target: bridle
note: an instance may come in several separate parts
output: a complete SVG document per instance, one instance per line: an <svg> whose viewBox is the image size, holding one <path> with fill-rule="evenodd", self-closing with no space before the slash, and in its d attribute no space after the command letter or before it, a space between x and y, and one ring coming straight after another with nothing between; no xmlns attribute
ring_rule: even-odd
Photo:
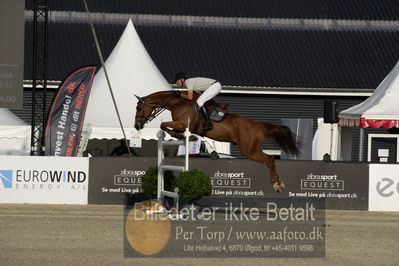
<svg viewBox="0 0 399 266"><path fill-rule="evenodd" d="M145 104L144 98L140 98L138 104L142 104L143 106L141 109L140 107L140 113L136 113L136 116L144 120L143 126L148 123L154 119L161 113L166 109L163 107L156 107L155 108L149 116L147 117L144 116L144 109L143 107L145 106L150 107L155 107L146 103Z"/></svg>
<svg viewBox="0 0 399 266"><path fill-rule="evenodd" d="M165 110L166 103L168 103L169 98L176 96L173 93L172 95L166 98L163 105L159 107L155 107L155 108L150 115L146 118L144 115L144 108L140 108L141 110L140 114L138 115L136 112L136 116L144 120L145 121L143 125L143 126L148 123L152 121L154 119L161 113ZM145 97L140 97L136 95L135 96L138 100L138 104L140 104L140 103L144 106L151 107L151 108L155 106L153 106L145 102Z"/></svg>

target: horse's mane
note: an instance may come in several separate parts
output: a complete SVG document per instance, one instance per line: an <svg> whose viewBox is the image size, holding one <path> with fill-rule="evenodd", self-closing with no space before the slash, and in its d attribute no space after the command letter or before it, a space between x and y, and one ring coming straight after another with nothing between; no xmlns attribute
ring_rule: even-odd
<svg viewBox="0 0 399 266"><path fill-rule="evenodd" d="M166 91L159 91L148 95L144 97L144 99L148 97L159 96L159 97L162 96L164 97L173 96L176 98L182 99L181 100L181 102L184 103L189 103L189 101L179 96L179 93L181 92L174 90L170 90ZM194 99L192 100L196 100L200 95L199 93L195 92L194 93Z"/></svg>

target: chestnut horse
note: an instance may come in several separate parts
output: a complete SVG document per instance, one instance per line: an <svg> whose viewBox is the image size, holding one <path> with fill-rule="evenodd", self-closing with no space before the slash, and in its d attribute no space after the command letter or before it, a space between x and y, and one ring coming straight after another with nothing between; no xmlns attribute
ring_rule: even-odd
<svg viewBox="0 0 399 266"><path fill-rule="evenodd" d="M190 122L190 132L219 141L226 142L231 142L238 145L240 150L241 154L268 167L270 174L272 187L278 192L281 192L285 187L284 183L280 181L277 174L273 156L266 154L262 151L262 145L266 139L270 139L284 151L296 155L300 154L295 141L295 136L287 126L275 125L263 122L258 122L237 114L228 113L223 120L217 123L213 122L213 129L204 133L198 125L203 122L199 120L199 116L194 107L196 97L191 101L181 98L178 91L163 91L148 95L143 98L136 96L138 100L135 119L135 128L138 130L142 129L146 123L156 117L159 112L165 109L170 110L173 121L166 122L162 122L160 128L172 136L178 139L182 139L184 131L188 124L188 117Z"/></svg>

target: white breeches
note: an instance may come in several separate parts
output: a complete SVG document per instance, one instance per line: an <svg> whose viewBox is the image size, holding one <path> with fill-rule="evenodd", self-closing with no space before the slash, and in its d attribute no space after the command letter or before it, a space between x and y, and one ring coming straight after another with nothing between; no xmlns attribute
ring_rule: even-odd
<svg viewBox="0 0 399 266"><path fill-rule="evenodd" d="M209 88L204 91L197 100L197 103L199 107L203 106L205 102L211 99L220 93L220 92L222 88L221 84L219 82L215 82L217 83L212 84Z"/></svg>

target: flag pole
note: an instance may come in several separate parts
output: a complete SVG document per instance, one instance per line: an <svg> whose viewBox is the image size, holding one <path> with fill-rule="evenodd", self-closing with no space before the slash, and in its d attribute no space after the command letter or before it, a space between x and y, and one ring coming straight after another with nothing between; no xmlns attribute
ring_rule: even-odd
<svg viewBox="0 0 399 266"><path fill-rule="evenodd" d="M105 65L103 57L98 39L92 21L90 12L86 0L83 0L88 17L89 25L90 25L93 36L97 50L98 55L106 78L107 83L111 96L116 112L121 129L125 140L125 142L127 149L129 155L131 155L125 132L123 126L120 116L119 111L117 107L111 84L109 78Z"/></svg>

